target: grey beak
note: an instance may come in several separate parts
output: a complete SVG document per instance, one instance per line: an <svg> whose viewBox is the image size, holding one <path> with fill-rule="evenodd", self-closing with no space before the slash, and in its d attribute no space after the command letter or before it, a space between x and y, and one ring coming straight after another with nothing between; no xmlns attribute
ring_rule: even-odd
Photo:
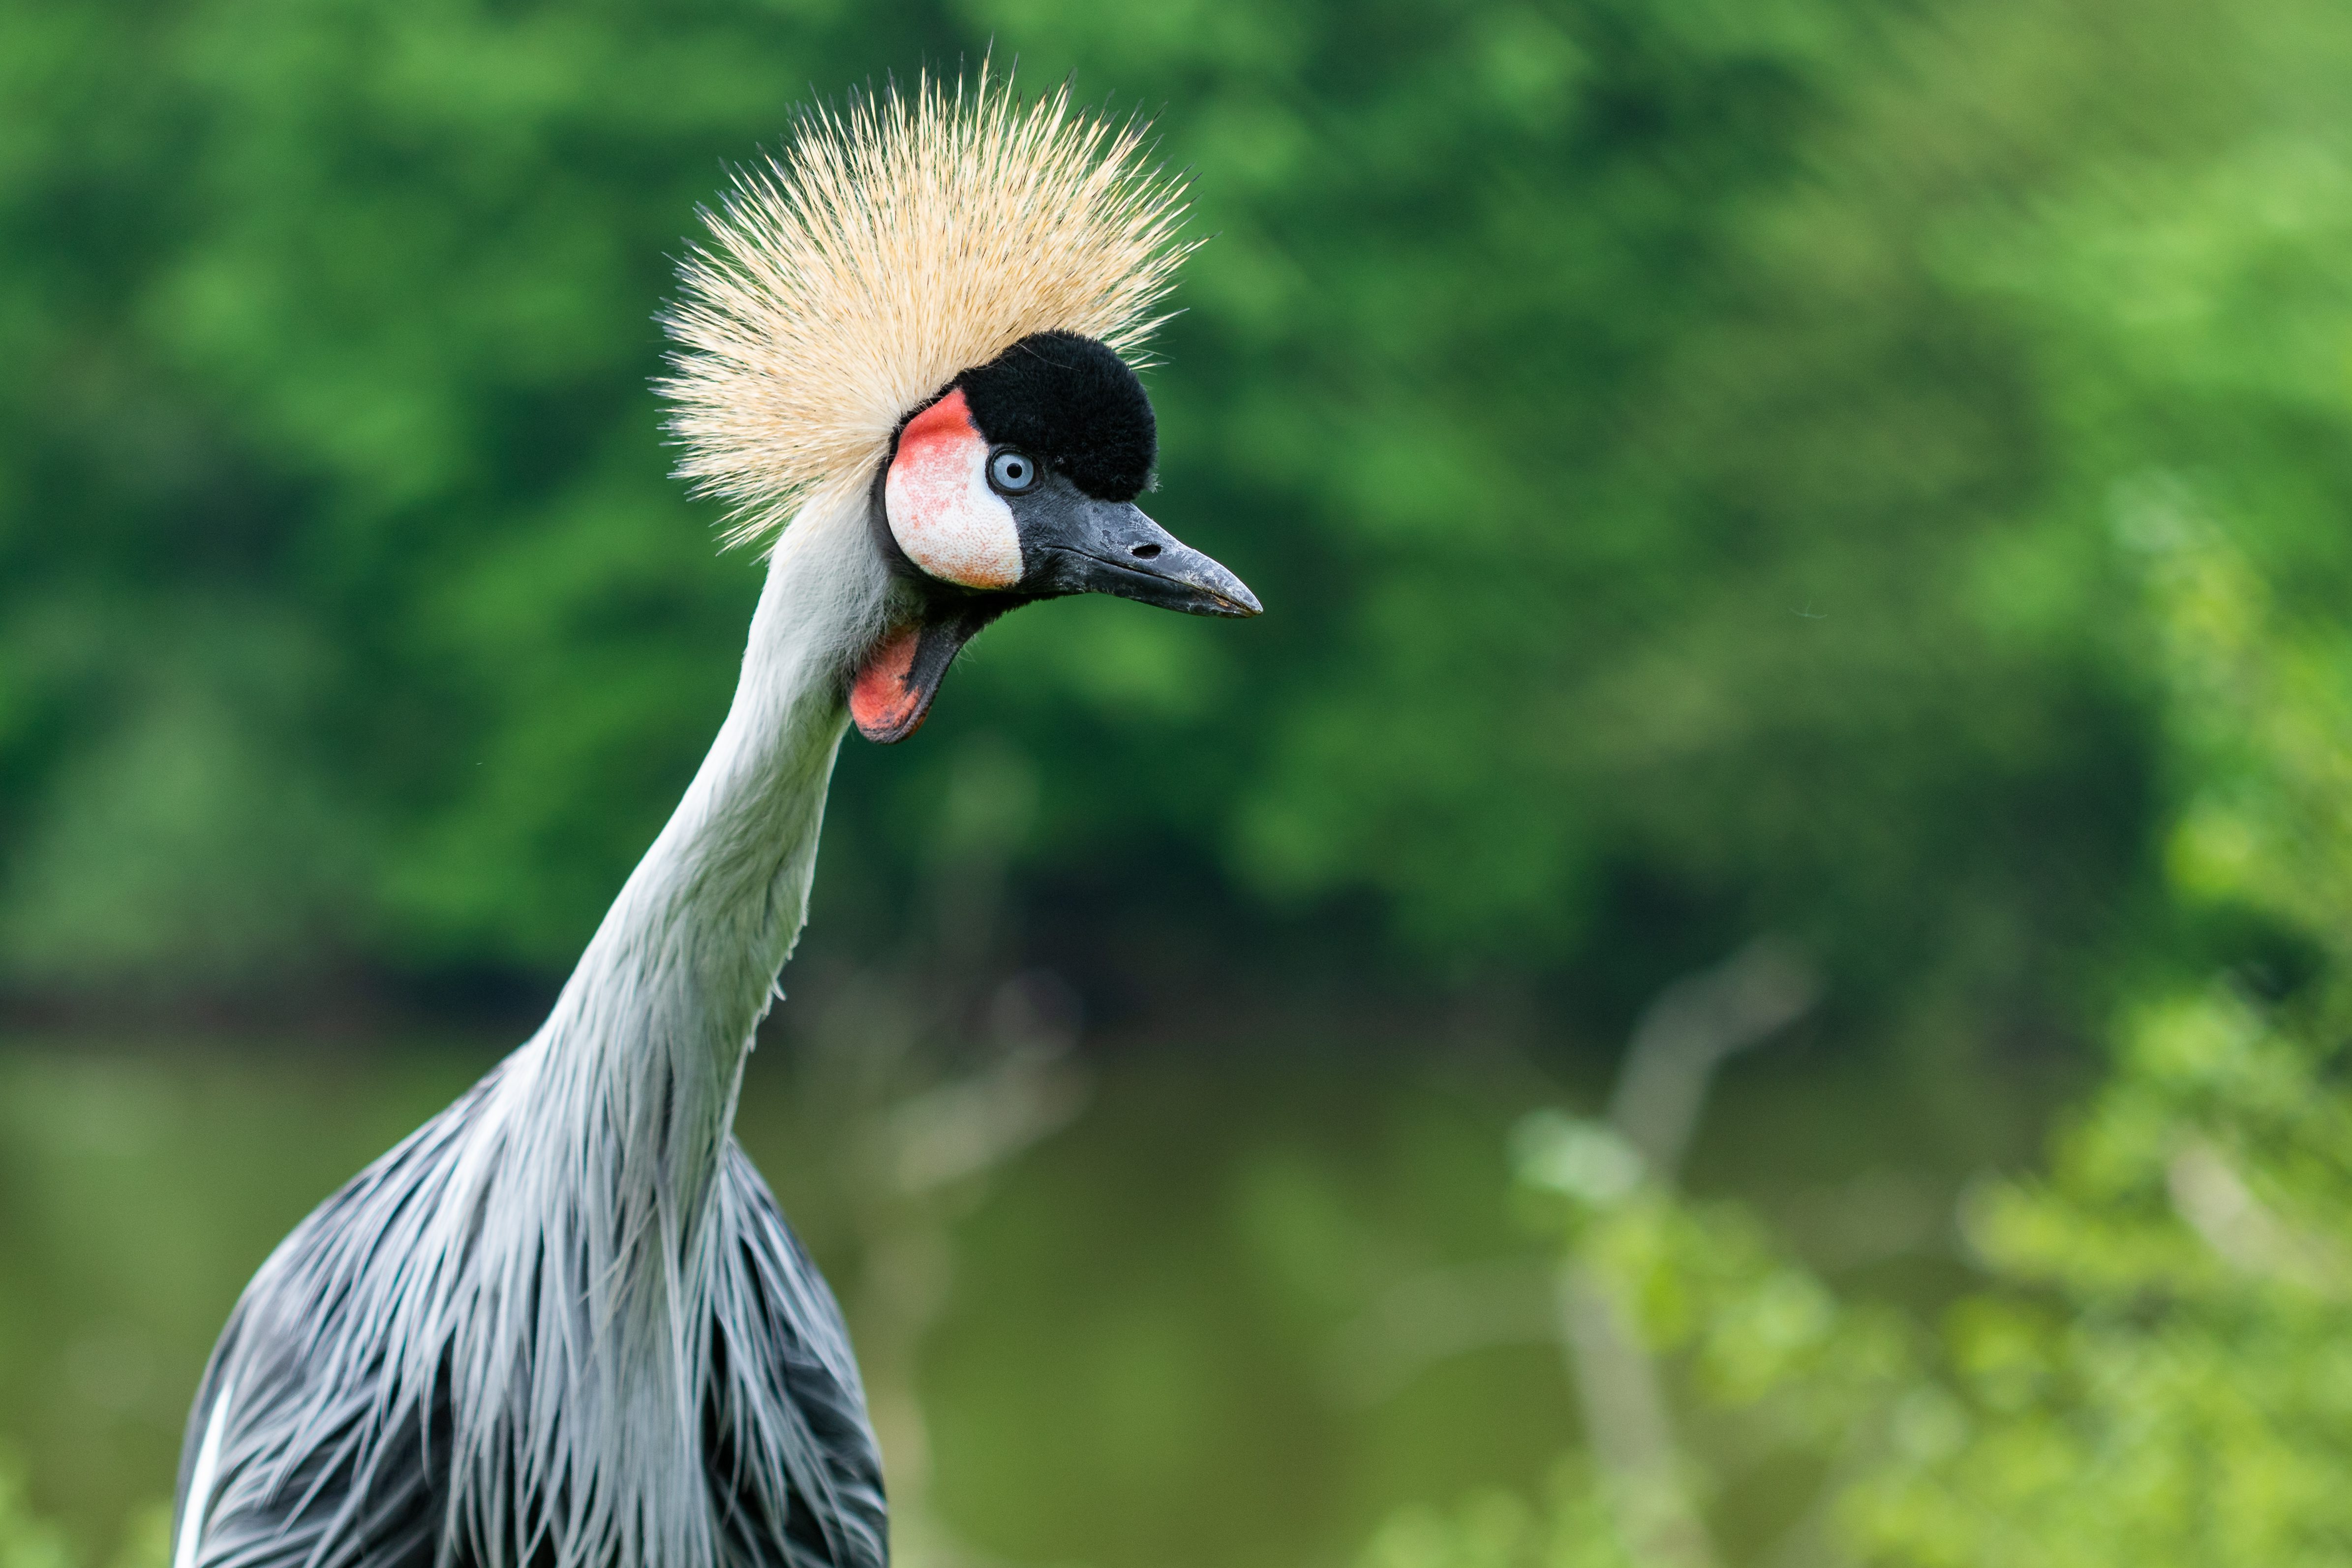
<svg viewBox="0 0 2352 1568"><path fill-rule="evenodd" d="M1190 614L1246 618L1262 613L1260 602L1234 574L1207 555L1179 542L1132 503L1104 501L1073 495L1045 516L1024 519L1023 552L1034 563L1025 574L1022 590L1038 598L1085 593L1103 593Z"/></svg>

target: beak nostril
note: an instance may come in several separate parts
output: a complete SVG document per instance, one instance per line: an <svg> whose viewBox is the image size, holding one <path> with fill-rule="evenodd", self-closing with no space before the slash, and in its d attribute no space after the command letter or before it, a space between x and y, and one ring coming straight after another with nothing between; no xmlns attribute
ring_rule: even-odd
<svg viewBox="0 0 2352 1568"><path fill-rule="evenodd" d="M1156 543L1146 543L1132 547L1130 553L1135 557L1147 560L1157 557L1161 552L1161 546Z"/></svg>

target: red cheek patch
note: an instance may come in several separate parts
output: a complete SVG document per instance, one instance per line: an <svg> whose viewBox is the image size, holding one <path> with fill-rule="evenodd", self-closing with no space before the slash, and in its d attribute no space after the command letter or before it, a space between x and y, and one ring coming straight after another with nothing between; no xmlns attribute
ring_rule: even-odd
<svg viewBox="0 0 2352 1568"><path fill-rule="evenodd" d="M885 637L856 673L850 694L851 715L860 731L869 736L891 733L906 724L924 698L921 689L908 682L919 640L919 628L911 626Z"/></svg>

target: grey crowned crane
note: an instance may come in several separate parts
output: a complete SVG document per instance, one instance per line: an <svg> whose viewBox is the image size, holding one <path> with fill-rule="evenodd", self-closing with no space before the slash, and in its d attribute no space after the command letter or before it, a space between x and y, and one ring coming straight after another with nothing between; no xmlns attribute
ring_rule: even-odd
<svg viewBox="0 0 2352 1568"><path fill-rule="evenodd" d="M1097 591L1200 615L1253 616L1259 605L1231 573L1164 532L1135 505L1156 460L1154 412L1130 365L1187 247L1174 237L1181 188L1143 166L1139 128L1071 113L1065 90L1024 105L983 69L974 86L923 83L803 119L779 156L740 178L683 268L667 393L685 474L733 505L737 537L772 545L732 708L681 803L614 900L542 1026L475 1088L322 1204L267 1259L236 1307L199 1386L179 1475L174 1568L714 1568L882 1564L889 1552L881 1469L839 1309L730 1130L746 1056L804 919L829 778L846 726L887 744L920 725L957 651L993 618L1032 601Z"/></svg>

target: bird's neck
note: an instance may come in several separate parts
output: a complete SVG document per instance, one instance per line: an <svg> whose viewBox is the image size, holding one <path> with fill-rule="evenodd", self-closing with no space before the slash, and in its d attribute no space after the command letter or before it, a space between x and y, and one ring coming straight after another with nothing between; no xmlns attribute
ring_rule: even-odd
<svg viewBox="0 0 2352 1568"><path fill-rule="evenodd" d="M806 510L774 550L734 700L719 736L673 815L605 916L533 1046L538 1057L532 1111L569 1121L562 1141L603 1146L583 1168L619 1175L625 1194L658 1212L640 1215L677 1241L701 1208L726 1144L742 1061L805 919L824 803L845 716L842 674L848 653L872 638L888 588L887 573L867 537L863 496Z"/></svg>

